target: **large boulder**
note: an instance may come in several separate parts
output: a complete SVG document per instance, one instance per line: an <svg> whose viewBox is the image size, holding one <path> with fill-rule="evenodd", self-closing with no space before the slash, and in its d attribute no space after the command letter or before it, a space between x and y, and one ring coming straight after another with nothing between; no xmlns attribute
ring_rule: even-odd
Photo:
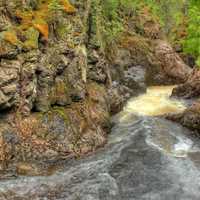
<svg viewBox="0 0 200 200"><path fill-rule="evenodd" d="M148 45L148 40L136 34L131 35L127 34L122 36L118 44L111 62L112 66L110 69L111 76L113 81L118 85L118 90L122 97L126 100L132 96L136 96L146 91L146 72L147 68L151 65L150 59L151 55L151 50Z"/></svg>
<svg viewBox="0 0 200 200"><path fill-rule="evenodd" d="M200 70L198 69L194 69L188 78L186 82L180 85L173 89L172 96L175 97L179 97L187 99L192 98L196 98L200 96Z"/></svg>
<svg viewBox="0 0 200 200"><path fill-rule="evenodd" d="M165 117L168 119L177 122L190 129L193 130L197 131L198 135L200 132L200 102L199 100L196 102L192 104L194 105L192 105L183 112L178 114L170 114Z"/></svg>
<svg viewBox="0 0 200 200"><path fill-rule="evenodd" d="M154 46L154 55L156 56L157 66L156 66L151 69L148 70L151 71L153 81L157 84L175 84L182 83L187 80L188 77L192 70L190 67L185 64L178 54L177 54L169 43L163 40L155 40L152 45Z"/></svg>

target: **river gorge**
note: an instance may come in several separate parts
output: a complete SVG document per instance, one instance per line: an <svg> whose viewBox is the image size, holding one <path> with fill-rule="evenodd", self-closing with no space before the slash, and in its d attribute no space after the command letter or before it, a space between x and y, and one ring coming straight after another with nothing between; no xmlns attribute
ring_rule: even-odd
<svg viewBox="0 0 200 200"><path fill-rule="evenodd" d="M0 0L0 200L200 200L200 80L199 21L200 2L190 0L162 1L154 0Z"/></svg>

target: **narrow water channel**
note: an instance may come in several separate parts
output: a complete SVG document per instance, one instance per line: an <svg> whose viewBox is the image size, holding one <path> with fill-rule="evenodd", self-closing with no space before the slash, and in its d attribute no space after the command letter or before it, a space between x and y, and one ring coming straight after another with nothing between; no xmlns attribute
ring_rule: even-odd
<svg viewBox="0 0 200 200"><path fill-rule="evenodd" d="M172 90L173 86L165 87L152 87L148 88L147 93L138 97L132 99L128 102L123 111L113 118L114 128L109 136L107 145L92 155L80 160L72 160L68 161L63 169L58 171L54 175L43 177L20 177L14 180L2 181L0 184L0 199L41 200L126 200L200 200L200 141L192 137L192 133L187 129L182 126L166 120L161 117L162 114L179 112L184 110L185 106L183 102L169 98Z"/></svg>

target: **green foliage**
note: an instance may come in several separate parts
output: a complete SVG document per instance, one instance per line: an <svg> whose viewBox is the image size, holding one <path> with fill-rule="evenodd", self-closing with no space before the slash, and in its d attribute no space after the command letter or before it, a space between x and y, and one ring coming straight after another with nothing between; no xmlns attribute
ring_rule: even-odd
<svg viewBox="0 0 200 200"><path fill-rule="evenodd" d="M104 36L106 40L109 43L118 36L118 35L123 29L122 22L119 16L118 10L119 8L119 0L104 0L103 3L102 7L103 7L102 11L103 11L104 24Z"/></svg>
<svg viewBox="0 0 200 200"><path fill-rule="evenodd" d="M101 34L103 37L104 42L103 47L107 46L114 41L119 36L122 31L123 33L123 21L120 14L121 12L131 14L129 13L135 14L139 11L141 7L149 5L150 9L152 9L152 11L157 9L155 2L155 0L143 0L145 1L137 0L106 0L100 1L102 0L97 0L93 2L95 2L94 9L96 13L95 21L96 19L97 21L96 26L102 25L101 26ZM99 22L98 19L103 19L103 21ZM98 7L102 7L99 10Z"/></svg>
<svg viewBox="0 0 200 200"><path fill-rule="evenodd" d="M189 16L187 32L187 36L185 40L183 42L184 50L185 52L195 56L196 58L196 63L200 68L200 2L198 1L192 0L190 1L189 10Z"/></svg>
<svg viewBox="0 0 200 200"><path fill-rule="evenodd" d="M60 2L57 0L53 0L49 3L48 8L49 10L55 12L59 10L63 10L63 6L61 6Z"/></svg>
<svg viewBox="0 0 200 200"><path fill-rule="evenodd" d="M120 34L124 29L124 21L121 17L132 16L137 16L143 10L148 10L155 21L157 20L162 26L164 31L172 42L176 41L180 39L180 36L176 33L183 31L185 27L184 20L187 10L187 5L195 5L200 4L200 0L94 0L93 3L93 19L92 32L102 38L95 41L103 41L103 44L96 44L104 48L114 41ZM200 31L198 30L200 26L196 27L199 19L196 9L195 11L190 10L190 26L188 29L188 37L184 45L185 47L185 51L194 54L198 57L199 51L199 47L200 45L198 40ZM194 31L194 29L198 31Z"/></svg>

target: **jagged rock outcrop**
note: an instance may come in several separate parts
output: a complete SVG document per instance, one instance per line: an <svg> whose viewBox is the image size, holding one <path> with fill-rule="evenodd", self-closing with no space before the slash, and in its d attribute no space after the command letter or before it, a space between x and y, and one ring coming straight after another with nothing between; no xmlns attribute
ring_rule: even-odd
<svg viewBox="0 0 200 200"><path fill-rule="evenodd" d="M0 109L2 113L0 121L0 163L1 169L19 169L27 163L44 163L51 160L55 160L66 158L69 156L78 156L90 152L103 145L106 141L106 135L110 127L109 121L111 105L108 98L108 88L106 84L109 74L103 64L98 65L99 68L103 66L105 70L99 72L96 65L92 63L92 68L90 71L87 50L87 34L88 20L90 12L90 2L81 1L77 2L72 6L68 1L64 2L64 11L57 11L56 15L52 18L50 13L49 1L8 1L0 1L0 48ZM90 75L92 71L99 73L99 77L104 77L100 81L91 77ZM104 60L103 56L97 60L100 64L100 59ZM21 162L26 163L21 165Z"/></svg>
<svg viewBox="0 0 200 200"><path fill-rule="evenodd" d="M155 40L152 45L155 47L154 50L154 55L156 56L156 60L158 61L157 67L150 69L151 74L153 74L153 79L152 81L158 84L177 84L185 82L187 79L192 70L190 67L185 64L178 54L177 54L169 43L163 40Z"/></svg>
<svg viewBox="0 0 200 200"><path fill-rule="evenodd" d="M149 65L150 65L149 56L151 52L146 40L142 37L138 35L128 35L128 32L127 35L123 35L118 42L115 53L112 60L112 64L111 73L112 79L116 82L121 84L122 86L122 91L123 95L127 99L132 96L137 96L137 95L145 92L146 90L146 70Z"/></svg>
<svg viewBox="0 0 200 200"><path fill-rule="evenodd" d="M94 83L92 83L87 86L87 97L84 102L73 103L68 107L56 107L52 108L47 112L43 114L41 113L32 113L29 117L23 118L20 115L16 116L10 116L2 122L4 126L1 130L1 159L2 163L1 167L8 165L10 160L14 159L16 169L22 162L46 162L52 160L58 160L64 157L81 155L90 152L103 145L106 141L106 129L109 129L109 110L105 88Z"/></svg>
<svg viewBox="0 0 200 200"><path fill-rule="evenodd" d="M186 82L178 86L173 90L172 95L174 97L179 97L187 99L194 98L198 98L200 95L200 70L198 69L194 69L188 78Z"/></svg>
<svg viewBox="0 0 200 200"><path fill-rule="evenodd" d="M179 123L180 123L188 128L192 130L195 130L199 136L200 130L200 103L199 99L200 93L200 70L198 69L194 69L188 78L185 82L185 83L179 85L173 89L172 93L172 97L178 98L182 98L187 100L188 101L194 102L193 104L186 109L183 113L166 116L168 117L166 118Z"/></svg>
<svg viewBox="0 0 200 200"><path fill-rule="evenodd" d="M197 132L199 136L200 130L200 102L198 99L198 101L194 103L189 107L182 113L176 114L170 114L165 117L168 119L177 122L188 128L192 130L197 131Z"/></svg>
<svg viewBox="0 0 200 200"><path fill-rule="evenodd" d="M0 63L0 106L1 110L4 109L10 108L14 105L18 104L19 102L19 90L20 72L20 68L21 66L19 61L17 60L4 60L2 59Z"/></svg>

